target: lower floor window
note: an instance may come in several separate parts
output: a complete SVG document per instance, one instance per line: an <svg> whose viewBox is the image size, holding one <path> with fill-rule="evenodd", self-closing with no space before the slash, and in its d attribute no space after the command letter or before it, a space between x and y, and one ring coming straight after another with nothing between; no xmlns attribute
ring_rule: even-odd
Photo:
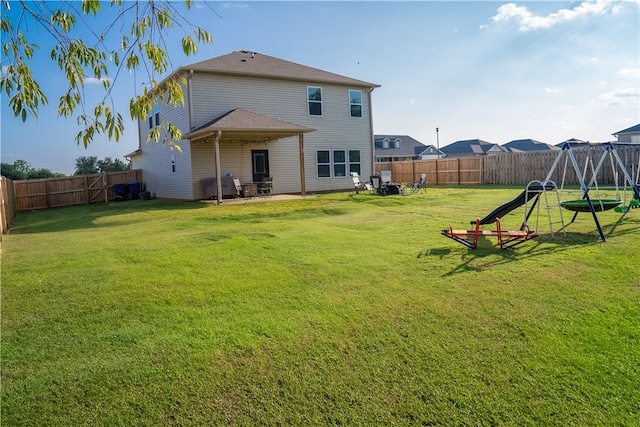
<svg viewBox="0 0 640 427"><path fill-rule="evenodd" d="M361 175L361 161L360 150L355 150L338 149L334 150L317 150L316 156L317 178L339 178L349 176L350 173L355 172Z"/></svg>

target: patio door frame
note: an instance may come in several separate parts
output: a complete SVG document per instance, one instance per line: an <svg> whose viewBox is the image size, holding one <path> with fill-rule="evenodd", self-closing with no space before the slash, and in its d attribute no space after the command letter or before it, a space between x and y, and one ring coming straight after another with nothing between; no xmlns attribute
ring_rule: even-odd
<svg viewBox="0 0 640 427"><path fill-rule="evenodd" d="M269 165L269 161L268 150L264 149L258 150L251 150L252 162L252 178L253 182L262 182L265 176L270 176Z"/></svg>

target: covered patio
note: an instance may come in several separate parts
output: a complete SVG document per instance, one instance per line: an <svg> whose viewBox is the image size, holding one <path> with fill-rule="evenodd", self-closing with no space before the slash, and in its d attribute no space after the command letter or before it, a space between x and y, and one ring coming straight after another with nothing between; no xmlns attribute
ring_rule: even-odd
<svg viewBox="0 0 640 427"><path fill-rule="evenodd" d="M298 138L298 150L297 157L299 161L299 169L300 191L301 196L305 196L304 139L304 134L316 130L310 128L257 113L241 108L237 108L182 136L193 144L194 142L199 144L212 142L215 153L215 173L217 190L216 203L220 204L222 200L222 180L217 178L222 177L221 166L220 143L268 142L280 140L284 138Z"/></svg>

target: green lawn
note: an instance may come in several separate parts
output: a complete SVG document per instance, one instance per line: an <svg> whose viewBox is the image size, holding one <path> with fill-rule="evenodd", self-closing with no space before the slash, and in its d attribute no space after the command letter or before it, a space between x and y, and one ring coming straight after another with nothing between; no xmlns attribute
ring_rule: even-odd
<svg viewBox="0 0 640 427"><path fill-rule="evenodd" d="M2 245L2 408L2 425L394 425L640 425L640 208L623 215L609 210L598 215L609 239L601 243L590 214L580 214L564 238L546 235L507 251L499 251L492 240L482 239L479 250L470 250L438 233L451 222L458 229L518 194L522 188L429 188L425 194L381 197L364 194L332 194L292 201L220 206L152 200L77 207L18 215ZM508 228L517 227L522 220L519 210L503 218Z"/></svg>

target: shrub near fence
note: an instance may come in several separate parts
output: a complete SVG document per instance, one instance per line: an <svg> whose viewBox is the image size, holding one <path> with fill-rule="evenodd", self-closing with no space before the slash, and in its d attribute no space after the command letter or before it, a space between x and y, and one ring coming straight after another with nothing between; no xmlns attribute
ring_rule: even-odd
<svg viewBox="0 0 640 427"><path fill-rule="evenodd" d="M59 178L13 181L17 213L21 212L60 207L104 202L116 200L112 185L132 182L142 182L142 170L133 170L132 171L112 172L101 174L82 175Z"/></svg>

